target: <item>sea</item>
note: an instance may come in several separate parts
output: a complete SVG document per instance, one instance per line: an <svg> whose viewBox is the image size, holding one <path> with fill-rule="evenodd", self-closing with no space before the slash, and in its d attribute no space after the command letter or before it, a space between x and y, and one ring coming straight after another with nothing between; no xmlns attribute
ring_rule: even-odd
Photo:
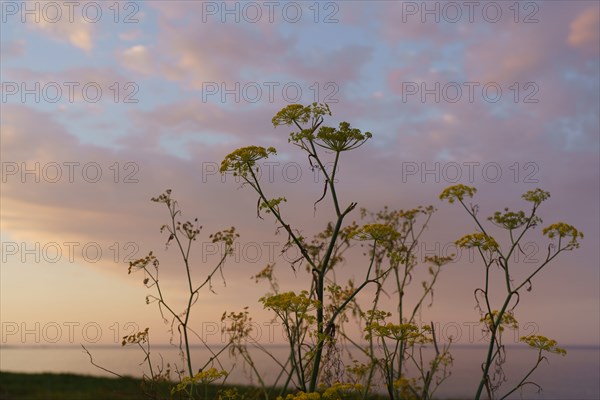
<svg viewBox="0 0 600 400"><path fill-rule="evenodd" d="M581 400L600 400L600 346L572 346L567 348L568 356L550 354L547 361L543 361L529 379L543 388L538 392L536 387L530 385L509 395L508 399ZM111 374L91 364L89 355L79 346L1 346L0 351L0 371L32 373L48 372L81 374L99 376L110 376ZM485 346L469 345L454 345L451 351L454 360L450 375L439 387L435 393L436 399L470 399L474 397L480 378L481 364L487 350ZM130 345L123 347L111 346L86 346L95 363L118 374L139 377L149 369L140 348ZM505 393L529 371L537 359L537 351L521 346L506 347L505 372L508 380L502 384L499 394ZM220 358L222 365L216 367L231 370L227 383L250 384L257 382L249 377L249 368L240 361L235 363L226 350ZM251 354L258 369L267 383L273 383L281 369L263 352L252 350ZM151 360L154 365L171 363L182 366L177 346L163 345L151 348ZM195 346L191 350L195 368L200 368L211 356L211 352L219 352L220 346L208 348ZM265 348L279 360L286 360L287 346L270 345Z"/></svg>

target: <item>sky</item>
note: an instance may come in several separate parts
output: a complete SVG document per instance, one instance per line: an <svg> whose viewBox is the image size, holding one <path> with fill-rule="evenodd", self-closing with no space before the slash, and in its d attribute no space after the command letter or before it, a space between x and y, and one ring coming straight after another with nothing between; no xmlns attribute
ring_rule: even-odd
<svg viewBox="0 0 600 400"><path fill-rule="evenodd" d="M208 235L234 225L240 234L234 254L213 282L213 292L203 290L193 311L192 326L209 343L224 343L217 331L222 313L250 308L258 341L282 343L270 315L258 301L270 288L251 277L272 262L282 291L301 290L311 283L309 275L293 272L288 262L295 254L280 254L283 238L270 215L256 218L256 194L231 176L217 173L221 160L234 149L250 145L277 147L278 153L262 169L261 184L272 197L286 196L282 211L289 223L309 237L321 231L334 216L330 198L313 207L323 192L323 177L311 169L304 154L287 141L291 129L273 126L270 119L287 104L329 103L333 115L324 122L331 127L344 120L374 136L362 148L342 154L338 174L338 195L343 206L356 201L359 207L347 218L362 223L357 209L407 209L429 204L437 208L420 244L417 256L458 254L441 272L432 307L424 309L423 320L439 322L443 336L465 344L482 344L473 291L483 283L483 265L477 257L453 246L454 241L477 228L464 211L437 198L444 188L459 183L477 187L475 199L482 219L505 207L528 210L520 194L538 187L552 194L539 210L544 225L563 220L585 233L580 249L562 254L534 279L532 292L523 292L516 315L521 324L519 334L540 333L567 345L600 344L599 210L600 10L598 1L457 2L330 1L318 2L202 2L198 1L46 2L1 2L1 51L1 294L2 345L119 344L122 336L149 326L153 343L169 343L169 324L164 324L155 303L147 305L142 273L128 275L128 262L152 252L160 259L160 281L169 301L182 311L187 282L175 247L166 248L161 225L168 222L167 208L149 200L170 188L187 221L197 217L203 229L191 252L193 278L200 283L221 255ZM544 257L549 241L537 227L525 240L524 252L515 259L516 276L534 270ZM366 263L359 242L337 276L342 282L363 276ZM358 299L368 305L369 290Z"/></svg>

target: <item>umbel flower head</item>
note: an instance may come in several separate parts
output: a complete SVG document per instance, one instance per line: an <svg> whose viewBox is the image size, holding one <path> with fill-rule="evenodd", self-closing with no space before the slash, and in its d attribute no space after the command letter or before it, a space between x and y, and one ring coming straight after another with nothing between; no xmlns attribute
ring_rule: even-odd
<svg viewBox="0 0 600 400"><path fill-rule="evenodd" d="M539 217L530 218L525 215L524 211L519 211L515 212L511 211L506 207L503 212L498 211L494 213L495 214L487 219L491 221L496 225L505 229L511 230L519 228L528 223L535 224L540 221Z"/></svg>
<svg viewBox="0 0 600 400"><path fill-rule="evenodd" d="M370 132L361 133L360 129L354 128L350 128L350 124L347 122L341 122L338 129L331 127L324 126L319 129L317 136L317 144L322 147L338 152L351 150L359 147L373 136Z"/></svg>
<svg viewBox="0 0 600 400"><path fill-rule="evenodd" d="M456 200L462 201L465 196L472 197L477 192L476 188L467 186L462 184L451 186L445 189L439 196L440 200L446 199L450 203L454 203L455 199Z"/></svg>
<svg viewBox="0 0 600 400"><path fill-rule="evenodd" d="M488 250L492 251L497 250L499 246L495 239L492 237L480 232L475 232L477 233L469 234L464 236L460 239L455 242L458 247L465 248L472 248L477 247L484 251Z"/></svg>
<svg viewBox="0 0 600 400"><path fill-rule="evenodd" d="M396 239L400 235L391 225L385 224L375 223L373 224L367 224L355 231L351 233L352 237L358 240L375 240L379 241L392 240Z"/></svg>
<svg viewBox="0 0 600 400"><path fill-rule="evenodd" d="M148 327L143 331L141 331L134 334L123 336L122 345L123 347L127 344L133 344L146 343L148 340L148 335L149 329Z"/></svg>
<svg viewBox="0 0 600 400"><path fill-rule="evenodd" d="M542 351L546 351L550 353L558 354L564 356L567 354L566 350L557 346L557 342L554 340L541 335L530 335L520 337L520 341L527 344L531 347L537 349L541 352Z"/></svg>
<svg viewBox="0 0 600 400"><path fill-rule="evenodd" d="M543 189L535 188L537 189L528 191L522 195L523 199L529 202L532 202L537 206L542 202L544 201L550 197L550 193L542 190Z"/></svg>
<svg viewBox="0 0 600 400"><path fill-rule="evenodd" d="M327 115L331 116L331 112L329 106L326 104L321 104L314 102L312 105L304 106L300 104L291 104L281 110L273 117L272 122L275 127L281 125L302 124L306 124L312 117L313 123L320 119L323 115Z"/></svg>
<svg viewBox="0 0 600 400"><path fill-rule="evenodd" d="M570 238L568 245L569 248L578 248L580 245L578 241L579 238L583 238L583 233L579 231L574 227L568 224L562 222L558 222L550 225L543 229L543 234L551 238L558 237L560 241L564 238Z"/></svg>
<svg viewBox="0 0 600 400"><path fill-rule="evenodd" d="M214 367L204 371L200 371L192 377L184 376L180 383L176 386L171 389L171 396L179 392L186 390L188 386L193 385L200 385L198 384L206 385L211 383L215 381L228 376L227 372L222 370L218 370Z"/></svg>
<svg viewBox="0 0 600 400"><path fill-rule="evenodd" d="M487 329L492 330L496 324L500 332L504 331L505 327L508 327L512 329L518 329L519 324L512 312L504 312L500 321L497 320L499 311L494 309L491 314L487 312L484 317L479 320L485 324Z"/></svg>
<svg viewBox="0 0 600 400"><path fill-rule="evenodd" d="M276 149L273 147L266 148L259 146L246 146L238 149L227 155L221 163L220 172L223 174L227 172L233 172L234 176L238 176L246 177L247 175L254 166L258 160L266 158L272 154L276 154Z"/></svg>

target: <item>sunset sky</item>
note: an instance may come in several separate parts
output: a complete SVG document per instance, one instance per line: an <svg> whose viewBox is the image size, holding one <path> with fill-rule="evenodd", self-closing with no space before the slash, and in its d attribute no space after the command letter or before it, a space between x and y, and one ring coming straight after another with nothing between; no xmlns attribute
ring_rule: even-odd
<svg viewBox="0 0 600 400"><path fill-rule="evenodd" d="M274 261L281 289L299 291L311 283L301 270L296 277L280 251L284 235L274 235L277 226L269 214L256 218L256 194L229 175L222 177L217 172L221 160L234 149L247 145L276 146L278 153L264 170L260 182L272 197L287 196L282 213L309 238L334 218L330 198L312 208L323 192L323 178L310 169L306 155L287 141L291 129L272 126L271 119L279 109L294 103L328 102L334 115L324 122L333 127L343 120L374 135L362 148L343 154L338 174L339 196L344 206L354 201L372 211L432 205L437 208L419 249L419 257L453 252L452 242L476 228L461 208L437 199L444 187L459 183L475 186L482 219L505 207L528 210L520 194L539 187L552 193L539 212L546 225L559 221L570 223L585 233L580 249L562 254L533 281L533 291L523 293L516 315L524 334L538 332L567 345L600 343L599 211L600 11L598 1L477 2L478 6L438 3L374 1L322 2L232 2L168 1L92 2L54 2L1 2L1 159L1 297L2 345L120 343L121 336L149 326L154 343L169 343L169 325L163 324L155 304L146 305L142 273L127 275L129 259L141 258L152 250L161 259L160 275L167 297L181 308L187 286L175 246L165 251L166 236L158 231L168 218L166 207L149 199L171 188L187 219L198 217L203 229L191 255L195 279L202 281L219 256L208 235L234 225L241 236L235 254L224 266L225 287L220 275L213 281L214 294L204 290L193 312L193 328L210 342L222 342L214 330L224 310L239 311L246 305L265 336L272 317L257 301L270 288L250 278ZM483 264L465 252L442 270L432 306L423 313L424 321L437 321L462 343L482 343L470 338L470 329L481 337L473 291L483 283ZM518 275L531 270L544 258L549 241L538 226L526 240L525 255L514 265ZM337 276L342 281L363 276L366 261L358 247ZM360 222L358 209L347 218ZM368 304L368 291L360 299Z"/></svg>

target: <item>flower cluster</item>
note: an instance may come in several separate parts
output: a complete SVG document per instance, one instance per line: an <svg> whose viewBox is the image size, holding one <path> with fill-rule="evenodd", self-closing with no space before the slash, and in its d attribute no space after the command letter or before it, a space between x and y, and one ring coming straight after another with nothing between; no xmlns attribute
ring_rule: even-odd
<svg viewBox="0 0 600 400"><path fill-rule="evenodd" d="M222 327L222 333L229 334L231 343L240 343L252 333L252 319L249 314L247 305L242 312L230 312L228 315L225 311L221 318L221 322L229 321L229 324Z"/></svg>
<svg viewBox="0 0 600 400"><path fill-rule="evenodd" d="M228 373L226 371L220 370L220 371L215 368L211 368L205 371L201 371L194 375L193 377L185 376L178 385L171 390L172 395L178 392L185 390L188 386L192 385L201 384L206 385L224 377L227 377Z"/></svg>
<svg viewBox="0 0 600 400"><path fill-rule="evenodd" d="M542 190L538 188L534 189L536 190L532 190L528 191L522 195L522 198L527 201L530 202L534 203L535 206L537 206L542 202L549 198L550 197L550 193Z"/></svg>
<svg viewBox="0 0 600 400"><path fill-rule="evenodd" d="M176 230L184 233L185 236L190 240L196 240L196 236L199 234L202 227L197 225L199 219L195 218L194 222L187 221L183 223L177 220ZM173 235L170 235L169 241L173 239Z"/></svg>
<svg viewBox="0 0 600 400"><path fill-rule="evenodd" d="M336 382L330 387L325 388L322 395L322 399L327 400L340 400L346 398L348 394L355 393L360 393L363 388L361 384L355 384Z"/></svg>
<svg viewBox="0 0 600 400"><path fill-rule="evenodd" d="M159 263L158 259L154 256L152 250L146 257L133 261L129 262L128 274L132 274L131 273L141 269L145 269L148 264L152 264L156 268L158 267Z"/></svg>
<svg viewBox="0 0 600 400"><path fill-rule="evenodd" d="M287 202L287 199L284 197L280 197L278 198L272 199L267 202L263 201L262 201L260 205L260 209L266 209L266 212L269 213L271 212L271 209L279 210L279 204L282 202Z"/></svg>
<svg viewBox="0 0 600 400"><path fill-rule="evenodd" d="M321 394L317 392L308 393L302 392L304 391L300 391L297 393L293 394L289 394L284 398L280 396L277 397L277 400L320 400L322 399Z"/></svg>
<svg viewBox="0 0 600 400"><path fill-rule="evenodd" d="M327 114L331 116L331 112L329 106L326 104L319 104L315 102L312 105L304 106L300 104L292 104L280 110L272 120L273 125L276 127L280 125L303 124L307 123L311 117L315 120Z"/></svg>
<svg viewBox="0 0 600 400"><path fill-rule="evenodd" d="M157 197L155 197L151 198L151 201L155 202L164 203L168 205L168 207L171 203L171 198L170 196L172 191L171 189L167 189L165 192Z"/></svg>
<svg viewBox="0 0 600 400"><path fill-rule="evenodd" d="M371 368L371 364L369 362L368 364L362 363L356 360L352 360L352 365L347 365L346 368L347 373L352 376L358 381L364 378L369 372Z"/></svg>
<svg viewBox="0 0 600 400"><path fill-rule="evenodd" d="M462 184L451 186L445 189L439 196L440 200L447 199L449 203L454 203L455 200L458 200L462 202L465 196L471 197L471 199L477 190L476 188L467 186Z"/></svg>
<svg viewBox="0 0 600 400"><path fill-rule="evenodd" d="M370 240L383 241L392 240L396 239L400 234L389 224L374 223L372 224L367 224L363 226L359 229L351 233L352 237L362 241Z"/></svg>
<svg viewBox="0 0 600 400"><path fill-rule="evenodd" d="M492 237L480 232L476 232L476 233L465 235L454 243L459 247L464 248L470 248L477 247L485 251L489 250L494 251L499 249L499 246L495 239Z"/></svg>
<svg viewBox="0 0 600 400"><path fill-rule="evenodd" d="M223 174L227 172L233 172L234 176L238 176L246 177L247 175L254 166L258 160L267 158L272 154L276 154L276 149L272 147L266 148L259 146L249 146L240 148L229 154L225 158L221 163L220 172Z"/></svg>
<svg viewBox="0 0 600 400"><path fill-rule="evenodd" d="M574 227L568 224L561 222L551 224L551 225L543 229L543 234L547 236L551 239L557 236L561 239L565 237L570 237L569 246L571 248L578 248L579 246L578 238L583 238L583 233L579 231Z"/></svg>
<svg viewBox="0 0 600 400"><path fill-rule="evenodd" d="M559 354L565 356L567 352L565 349L557 347L557 342L544 336L538 335L528 335L520 338L521 342L525 343L534 348L551 353Z"/></svg>
<svg viewBox="0 0 600 400"><path fill-rule="evenodd" d="M292 314L296 314L298 318L306 319L310 323L315 318L309 315L308 312L319 307L320 303L319 301L309 298L308 291L304 290L297 295L294 291L282 293L260 298L260 300L263 304L264 308L268 308L272 310L283 319L286 320L288 315Z"/></svg>
<svg viewBox="0 0 600 400"><path fill-rule="evenodd" d="M422 344L431 343L432 339L426 335L431 334L431 326L424 326L420 329L417 325L410 323L397 324L389 323L381 323L375 322L366 326L364 330L367 332L366 339L369 340L373 335L381 337L386 337L398 341L406 341L411 346L417 343Z"/></svg>
<svg viewBox="0 0 600 400"><path fill-rule="evenodd" d="M361 133L360 129L354 128L350 128L350 124L347 122L341 122L338 129L331 127L321 127L317 135L318 140L317 144L322 147L337 152L341 152L351 150L361 146L365 142L373 136L370 132Z"/></svg>
<svg viewBox="0 0 600 400"><path fill-rule="evenodd" d="M513 212L506 208L505 207L504 212L496 211L492 217L491 215L488 219L498 226L510 230L517 229L528 223L530 219L525 215L524 211Z"/></svg>
<svg viewBox="0 0 600 400"><path fill-rule="evenodd" d="M440 267L449 263L453 261L454 259L455 254L451 254L450 256L440 256L436 255L432 256L426 256L424 257L424 261L432 264L438 267ZM429 270L431 274L433 274L433 270L430 268Z"/></svg>
<svg viewBox="0 0 600 400"><path fill-rule="evenodd" d="M511 312L505 312L502 316L500 323L497 327L500 332L504 332L504 327L506 326L512 329L518 329L518 322L514 316ZM480 321L485 323L487 328L491 331L494 327L497 321L498 310L493 310L491 314L490 313L486 313L485 317L481 318Z"/></svg>
<svg viewBox="0 0 600 400"><path fill-rule="evenodd" d="M146 343L148 339L148 334L149 328L147 328L143 331L141 331L131 335L124 336L122 342L122 346L123 346L127 345L125 344Z"/></svg>
<svg viewBox="0 0 600 400"><path fill-rule="evenodd" d="M255 275L251 277L257 284L260 280L264 279L268 281L272 290L276 293L279 291L279 287L278 282L274 274L274 270L275 264L267 264L265 268L264 268L259 272Z"/></svg>
<svg viewBox="0 0 600 400"><path fill-rule="evenodd" d="M210 235L209 238L212 239L212 243L223 242L228 248L232 247L233 243L239 236L239 234L235 232L235 227L232 226L230 229L226 229L215 233Z"/></svg>
<svg viewBox="0 0 600 400"><path fill-rule="evenodd" d="M354 149L359 147L373 136L370 132L362 133L358 128L351 128L349 122L341 122L338 128L325 126L321 126L324 114L331 116L331 112L327 104L319 104L315 102L311 105L305 106L298 104L289 105L277 113L277 114L272 120L274 126L295 124L300 130L296 132L292 132L288 141L293 143L310 152L314 144L337 153ZM310 122L310 125L300 126Z"/></svg>
<svg viewBox="0 0 600 400"><path fill-rule="evenodd" d="M284 398L280 396L276 400L340 400L348 398L349 395L353 394L357 394L361 392L363 388L362 385L358 384L344 383L336 382L331 387L321 386L318 392L307 393L300 391L294 394L289 394Z"/></svg>
<svg viewBox="0 0 600 400"><path fill-rule="evenodd" d="M420 392L421 388L416 378L407 378L403 376L393 382L394 387L399 393L401 399L407 399L414 400L418 399L414 392Z"/></svg>

